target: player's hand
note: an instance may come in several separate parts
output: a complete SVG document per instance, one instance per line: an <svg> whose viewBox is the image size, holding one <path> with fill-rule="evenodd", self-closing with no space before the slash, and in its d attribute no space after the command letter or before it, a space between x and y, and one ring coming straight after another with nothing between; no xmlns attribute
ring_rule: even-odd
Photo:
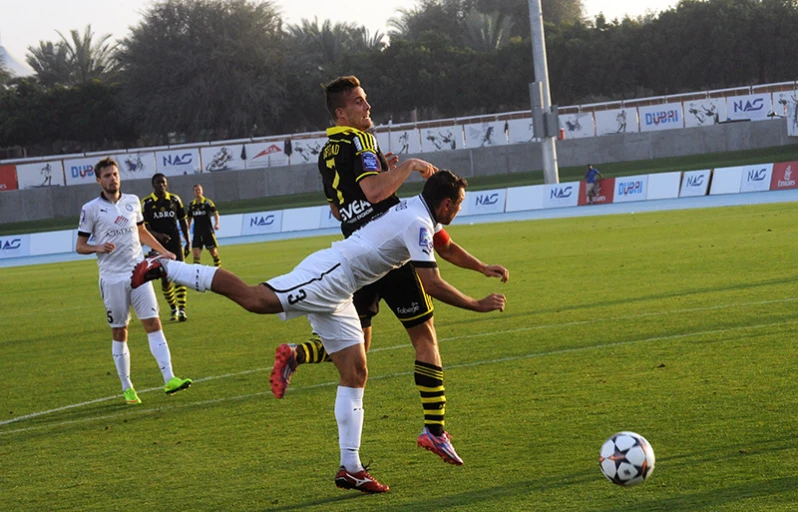
<svg viewBox="0 0 798 512"><path fill-rule="evenodd" d="M112 243L110 242L106 242L101 245L97 246L97 248L96 252L99 253L103 253L105 254L110 253L114 251L116 246Z"/></svg>
<svg viewBox="0 0 798 512"><path fill-rule="evenodd" d="M483 271L483 274L488 277L495 277L499 278L504 283L508 281L509 277L509 271L504 267L500 265L487 265Z"/></svg>
<svg viewBox="0 0 798 512"><path fill-rule="evenodd" d="M176 255L173 253L169 251L165 251L167 252L162 253L162 256L168 259L172 260L176 260Z"/></svg>
<svg viewBox="0 0 798 512"><path fill-rule="evenodd" d="M423 179L427 179L429 178L438 171L438 168L431 164L431 163L420 160L417 162L419 162L416 169L418 170L420 174Z"/></svg>
<svg viewBox="0 0 798 512"><path fill-rule="evenodd" d="M391 152L385 153L385 157L388 163L389 169L393 168L397 165L399 161L399 157Z"/></svg>
<svg viewBox="0 0 798 512"><path fill-rule="evenodd" d="M214 225L215 232L216 230L217 232L220 228L220 226L218 222Z"/></svg>
<svg viewBox="0 0 798 512"><path fill-rule="evenodd" d="M184 258L186 258L188 257L190 252L191 252L191 248L190 244L187 243L184 248Z"/></svg>
<svg viewBox="0 0 798 512"><path fill-rule="evenodd" d="M502 294L496 294L494 293L478 301L478 305L477 312L488 312L498 310L503 312L505 306L506 300L505 296Z"/></svg>

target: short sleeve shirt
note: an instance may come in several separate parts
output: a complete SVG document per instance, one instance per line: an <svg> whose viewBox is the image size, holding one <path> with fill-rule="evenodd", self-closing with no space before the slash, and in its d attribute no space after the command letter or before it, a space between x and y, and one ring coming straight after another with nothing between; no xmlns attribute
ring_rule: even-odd
<svg viewBox="0 0 798 512"><path fill-rule="evenodd" d="M211 218L217 210L213 201L207 198L203 197L201 201L195 198L189 205L187 213L188 217L192 219L194 223L194 228L195 232L213 232L213 226L211 220Z"/></svg>
<svg viewBox="0 0 798 512"><path fill-rule="evenodd" d="M373 204L368 201L360 186L360 180L389 170L387 161L380 149L377 140L372 134L349 127L337 126L327 129L328 140L319 155L318 167L321 174L325 193L328 201L336 206L341 215L341 226L344 236L348 236L353 232L384 213L399 202L398 196L392 195L379 203Z"/></svg>
<svg viewBox="0 0 798 512"><path fill-rule="evenodd" d="M110 253L97 253L98 264L101 277L122 274L130 274L137 263L144 259L138 232L138 225L144 222L139 198L131 194L122 194L118 202L112 203L101 196L87 203L82 207L78 230L79 236L94 237L93 243L99 245L109 242L117 247Z"/></svg>
<svg viewBox="0 0 798 512"><path fill-rule="evenodd" d="M402 201L385 215L371 222L344 240L333 244L333 248L342 254L351 269L357 288L370 284L392 269L400 267L409 261L418 266L434 267L436 264L433 240L435 233L441 229L422 197L416 197Z"/></svg>
<svg viewBox="0 0 798 512"><path fill-rule="evenodd" d="M154 193L147 196L142 200L142 210L145 222L147 223L150 230L160 233L179 234L179 228L178 221L186 218L186 213L181 199L178 195L167 192L164 198L157 197Z"/></svg>

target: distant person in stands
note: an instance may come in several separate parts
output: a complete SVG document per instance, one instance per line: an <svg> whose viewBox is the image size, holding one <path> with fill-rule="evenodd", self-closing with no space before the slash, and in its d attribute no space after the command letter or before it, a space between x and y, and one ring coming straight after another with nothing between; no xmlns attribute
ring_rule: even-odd
<svg viewBox="0 0 798 512"><path fill-rule="evenodd" d="M190 231L192 220L194 223L194 231L192 239L193 259L193 264L200 264L202 248L207 248L213 259L215 267L221 267L221 262L217 248L217 241L214 233L219 230L220 222L220 216L216 207L213 201L203 195L203 187L199 184L194 184L193 191L194 198L190 204L188 210L188 226ZM214 216L214 223L211 222L211 216Z"/></svg>
<svg viewBox="0 0 798 512"><path fill-rule="evenodd" d="M600 185L599 181L604 178L600 171L589 164L585 175L586 187L586 198L587 204L593 204L594 200L599 196L600 190Z"/></svg>
<svg viewBox="0 0 798 512"><path fill-rule="evenodd" d="M103 158L94 168L97 183L102 187L100 196L86 203L81 210L76 247L77 254L96 254L99 268L99 286L106 313L106 319L112 331L112 353L126 403L133 406L142 403L131 382L131 364L127 341L131 306L147 334L150 350L162 373L165 393L171 394L189 387L193 380L176 377L173 372L170 352L159 318L158 302L151 284L133 290L129 280L134 267L143 260L142 242L170 260L176 256L163 247L145 227L140 202L136 195L121 193L118 165L112 158Z"/></svg>
<svg viewBox="0 0 798 512"><path fill-rule="evenodd" d="M152 178L153 193L142 200L142 208L144 220L153 236L167 249L176 255L177 261L184 261L185 252L181 246L180 231L182 230L187 250L190 246L190 241L186 213L181 198L175 194L168 193L168 182L166 176L157 172ZM178 321L183 322L187 320L186 310L187 290L185 286L174 286L170 281L163 279L161 284L163 293L171 309L170 321Z"/></svg>

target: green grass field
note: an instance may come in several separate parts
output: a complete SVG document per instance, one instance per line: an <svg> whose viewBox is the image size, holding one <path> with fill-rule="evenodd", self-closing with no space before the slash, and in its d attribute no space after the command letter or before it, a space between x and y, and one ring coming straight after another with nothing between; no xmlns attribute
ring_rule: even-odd
<svg viewBox="0 0 798 512"><path fill-rule="evenodd" d="M301 366L284 400L273 399L267 381L275 347L282 342L303 339L310 332L306 321L252 315L214 294L189 294L189 322L165 325L176 373L196 379L193 388L167 398L140 324L131 322L132 377L144 403L136 407L125 406L113 364L94 260L0 270L3 287L0 347L0 509L12 511L286 510L309 511L377 510L382 511L790 511L798 508L798 438L796 434L796 271L791 262L798 233L798 206L791 204L769 205L451 227L452 238L487 262L505 264L512 273L507 285L440 263L444 278L478 298L496 290L508 295L506 312L480 315L437 304L436 318L447 388L447 427L466 466L453 467L414 445L423 417L412 375L413 353L403 329L386 313L377 317L365 403L366 416L361 455L376 477L392 487L389 494L369 496L335 488L332 479L338 465L337 433L333 412L337 376L332 365ZM631 489L614 486L599 473L598 451L605 438L619 430L634 430L649 439L658 457L650 481ZM285 272L310 251L328 246L332 237L221 247L224 265L252 283Z"/></svg>

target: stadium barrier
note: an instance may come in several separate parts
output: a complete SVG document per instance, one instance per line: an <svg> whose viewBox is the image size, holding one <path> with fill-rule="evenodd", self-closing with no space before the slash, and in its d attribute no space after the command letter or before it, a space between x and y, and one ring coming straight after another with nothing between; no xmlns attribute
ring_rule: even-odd
<svg viewBox="0 0 798 512"><path fill-rule="evenodd" d="M798 187L792 168L798 169L798 161L710 169L609 178L600 181L600 192L592 205L588 205L586 199L586 183L582 181L467 192L459 217L465 218L477 216L556 208L579 207L585 206L591 208L604 204L631 202L793 189ZM298 233L319 234L319 229L334 232L340 225L327 205L310 207L221 216L221 228L216 234L219 239L286 233ZM41 233L0 236L0 259L8 260L74 253L77 237L77 229Z"/></svg>
<svg viewBox="0 0 798 512"><path fill-rule="evenodd" d="M110 156L120 163L120 174L123 181L149 178L157 172L170 176L190 175L309 164L315 163L321 148L327 139L324 131L297 134L163 146L0 161L0 191L76 185L94 183L94 164L103 157ZM625 133L641 133L713 125L726 122L767 120L786 117L788 132L798 134L798 81L596 104L559 107L560 139L575 139ZM399 155L417 154L528 143L535 140L531 112L521 111L474 117L446 119L426 122L376 126L374 132L381 148Z"/></svg>

